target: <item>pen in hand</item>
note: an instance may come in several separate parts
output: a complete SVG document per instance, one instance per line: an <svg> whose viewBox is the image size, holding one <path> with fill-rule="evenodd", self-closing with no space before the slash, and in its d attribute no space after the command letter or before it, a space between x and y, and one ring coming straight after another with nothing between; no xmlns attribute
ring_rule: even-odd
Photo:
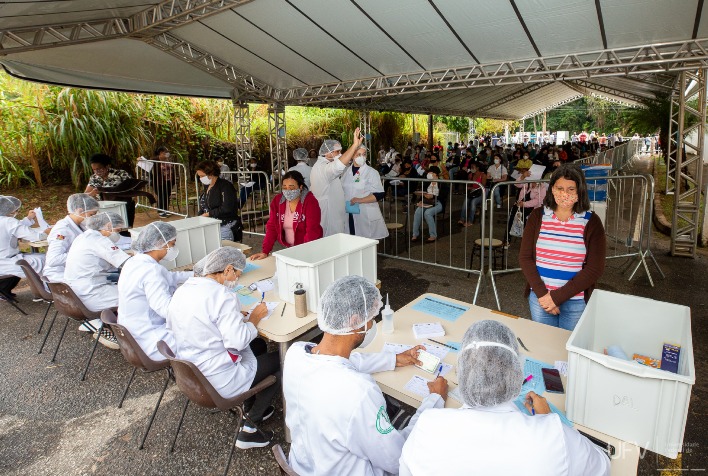
<svg viewBox="0 0 708 476"><path fill-rule="evenodd" d="M262 297L260 302L263 303L265 295L264 291L263 293L262 291Z"/></svg>
<svg viewBox="0 0 708 476"><path fill-rule="evenodd" d="M440 364L439 364L438 368L435 374L434 380L438 378L441 372L443 367L442 363Z"/></svg>

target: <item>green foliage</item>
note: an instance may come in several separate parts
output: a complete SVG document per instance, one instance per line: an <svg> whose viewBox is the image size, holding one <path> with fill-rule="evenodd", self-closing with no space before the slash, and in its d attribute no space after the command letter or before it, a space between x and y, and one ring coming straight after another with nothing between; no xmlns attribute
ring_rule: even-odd
<svg viewBox="0 0 708 476"><path fill-rule="evenodd" d="M27 183L34 184L34 180L31 179L24 170L20 168L17 164L4 156L0 148L0 187L11 188L18 187L23 183Z"/></svg>

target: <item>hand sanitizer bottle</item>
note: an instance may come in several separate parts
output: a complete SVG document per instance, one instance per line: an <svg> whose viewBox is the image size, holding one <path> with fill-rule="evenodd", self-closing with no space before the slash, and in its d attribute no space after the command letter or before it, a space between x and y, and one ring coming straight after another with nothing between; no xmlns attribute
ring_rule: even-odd
<svg viewBox="0 0 708 476"><path fill-rule="evenodd" d="M394 332L394 324L393 320L394 312L391 308L389 304L388 292L387 295L386 304L384 308L381 312L382 320L382 332L385 334L390 334Z"/></svg>

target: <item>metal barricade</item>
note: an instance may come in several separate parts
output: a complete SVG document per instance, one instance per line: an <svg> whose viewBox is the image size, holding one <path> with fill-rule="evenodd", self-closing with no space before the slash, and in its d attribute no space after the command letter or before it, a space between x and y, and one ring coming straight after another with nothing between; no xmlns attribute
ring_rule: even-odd
<svg viewBox="0 0 708 476"><path fill-rule="evenodd" d="M272 186L267 173L260 171L225 171L220 173L220 177L233 183L236 190L239 210L245 234L265 236L265 228L269 215L269 208L271 200ZM199 198L207 188L200 185L199 177L195 175L195 196L191 199L195 205L194 215L199 215Z"/></svg>
<svg viewBox="0 0 708 476"><path fill-rule="evenodd" d="M624 272L637 262L628 279L632 279L639 268L643 267L650 284L655 286L647 262L647 256L653 260L659 272L664 276L650 251L651 241L651 205L653 198L653 179L647 175L614 175L607 177L585 178L590 188L596 181L607 181L607 197L605 201L591 202L591 208L602 218L607 240L606 260L625 259ZM517 185L521 184L548 183L548 179L543 180L525 180L521 182L500 182L494 185L488 196L493 197L497 188L502 198L501 208L496 208L492 198L489 199L487 258L488 263L493 264L493 253L503 252L503 265L500 269L490 266L484 273L491 283L497 307L501 311L501 304L496 284L495 276L522 271L518 261L521 238L509 236L510 223L515 213ZM505 226L500 230L500 222Z"/></svg>
<svg viewBox="0 0 708 476"><path fill-rule="evenodd" d="M390 237L381 240L380 256L441 267L477 275L477 282L472 302L476 303L480 287L485 258L484 243L486 220L486 190L477 182L457 180L436 180L389 177L383 176L382 181L387 196L379 203ZM440 192L436 204L429 207L419 206L422 194L432 182L437 182ZM427 242L431 224L435 225L437 238L432 242ZM465 221L471 216L476 223L471 226L463 226L458 222ZM475 267L474 258L479 253L479 264ZM480 210L479 217L475 219L477 206ZM413 240L413 234L417 233L417 239Z"/></svg>
<svg viewBox="0 0 708 476"><path fill-rule="evenodd" d="M135 171L136 178L146 181L148 185L145 190L153 195L157 199L153 205L147 197L137 197L136 208L140 207L157 211L162 214L170 214L185 217L189 216L189 207L187 183L187 171L185 165L180 163L154 160L140 159L137 163Z"/></svg>

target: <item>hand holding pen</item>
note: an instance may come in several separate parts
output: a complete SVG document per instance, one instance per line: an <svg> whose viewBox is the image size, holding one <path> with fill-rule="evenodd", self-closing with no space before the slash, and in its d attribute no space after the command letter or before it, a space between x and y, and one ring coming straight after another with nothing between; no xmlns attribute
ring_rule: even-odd
<svg viewBox="0 0 708 476"><path fill-rule="evenodd" d="M540 414L546 414L551 413L551 411L547 401L545 398L538 395L534 392L530 390L526 396L524 403L524 405L527 409L531 415Z"/></svg>

